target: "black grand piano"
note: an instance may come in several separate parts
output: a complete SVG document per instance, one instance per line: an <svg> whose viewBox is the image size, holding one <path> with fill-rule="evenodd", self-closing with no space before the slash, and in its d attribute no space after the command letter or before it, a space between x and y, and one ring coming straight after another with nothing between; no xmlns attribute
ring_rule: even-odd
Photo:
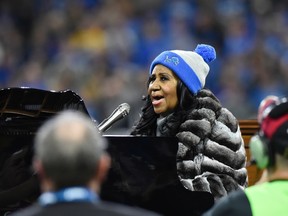
<svg viewBox="0 0 288 216"><path fill-rule="evenodd" d="M102 188L100 195L102 199L145 208L158 212L164 215L199 215L204 211L210 208L214 203L213 197L210 193L202 192L193 192L184 188L180 182L177 175L176 166L177 138L173 137L144 137L103 135L108 141L108 151L112 158L112 165ZM61 91L57 92L31 88L8 88L0 90L0 216L7 212L12 212L30 205L35 202L40 194L39 183L37 177L37 173L33 172L31 165L33 154L33 140L38 128L48 119L60 111L67 109L72 109L80 111L90 116L81 97L74 92L70 90Z"/></svg>

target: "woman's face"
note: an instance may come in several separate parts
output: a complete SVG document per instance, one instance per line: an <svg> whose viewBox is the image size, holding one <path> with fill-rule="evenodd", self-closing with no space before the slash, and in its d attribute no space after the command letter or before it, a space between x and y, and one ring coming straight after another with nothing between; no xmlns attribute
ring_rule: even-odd
<svg viewBox="0 0 288 216"><path fill-rule="evenodd" d="M174 111L174 110L178 104L177 89L178 79L170 69L162 65L158 64L154 68L151 75L149 80L148 93L152 102L152 104L154 108L155 113L162 115L160 116L165 116L170 113Z"/></svg>

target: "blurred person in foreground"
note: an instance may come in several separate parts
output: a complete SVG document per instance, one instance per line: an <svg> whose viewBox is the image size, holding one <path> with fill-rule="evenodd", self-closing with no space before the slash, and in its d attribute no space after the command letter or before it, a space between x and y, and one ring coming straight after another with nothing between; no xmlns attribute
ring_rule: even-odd
<svg viewBox="0 0 288 216"><path fill-rule="evenodd" d="M263 176L260 182L255 185L249 187L242 191L233 192L228 196L219 200L219 202L203 215L207 216L228 215L235 216L239 215L244 216L255 216L259 215L264 216L269 216L273 215L282 216L287 215L288 197L288 98L284 97L276 99L276 96L269 96L262 101L259 107L258 114L258 120L260 124L260 129L258 133L252 137L249 144L252 157L258 167L264 170Z"/></svg>
<svg viewBox="0 0 288 216"><path fill-rule="evenodd" d="M154 59L150 67L150 74L147 85L147 94L146 101L139 120L132 129L131 135L140 136L156 136L177 137L179 141L178 145L177 160L177 169L179 178L184 187L192 191L203 191L210 192L216 200L235 190L243 190L247 185L248 180L246 166L246 154L242 137L238 121L232 113L227 109L223 107L217 98L208 88L204 88L206 76L208 75L210 69L208 63L212 61L216 58L216 52L213 46L203 44L199 44L194 51L174 50L164 51Z"/></svg>
<svg viewBox="0 0 288 216"><path fill-rule="evenodd" d="M103 215L134 215L157 215L152 212L137 208L100 200L99 194L101 189L101 185L105 178L110 165L110 157L105 150L106 140L98 133L98 129L93 121L79 112L65 110L46 122L38 131L35 138L35 152L33 160L33 166L35 171L39 177L42 193L39 198L37 203L24 209L15 212L11 215L27 216L46 215L67 215L71 216L82 215L88 216Z"/></svg>

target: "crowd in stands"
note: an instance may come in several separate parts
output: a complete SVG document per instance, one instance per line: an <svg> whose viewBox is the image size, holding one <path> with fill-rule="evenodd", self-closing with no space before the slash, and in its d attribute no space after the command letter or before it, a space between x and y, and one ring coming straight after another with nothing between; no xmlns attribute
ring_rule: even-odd
<svg viewBox="0 0 288 216"><path fill-rule="evenodd" d="M190 50L200 43L207 43L213 45L217 52L217 59L210 65L211 69L205 85L214 92L225 107L231 110L238 119L256 118L257 108L261 100L268 95L284 96L288 94L288 2L281 0L120 0L0 0L0 88L21 86L60 91L67 89L73 90L83 98L92 117L100 122L109 115L120 103L127 102L131 107L130 118L122 122L121 128L130 128L143 104L141 98L145 91L145 86L150 64L157 54L169 49L177 49Z"/></svg>

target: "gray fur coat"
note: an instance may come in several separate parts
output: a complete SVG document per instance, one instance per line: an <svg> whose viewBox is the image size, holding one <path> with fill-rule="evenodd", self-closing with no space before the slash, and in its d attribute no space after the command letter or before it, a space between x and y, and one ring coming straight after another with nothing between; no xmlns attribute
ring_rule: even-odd
<svg viewBox="0 0 288 216"><path fill-rule="evenodd" d="M200 106L196 109L192 111L181 125L177 136L179 140L179 146L177 156L177 169L180 180L187 189L194 191L207 191L212 193L216 200L234 190L243 189L247 186L248 180L246 166L246 153L238 122L231 112L221 106L220 102L216 99L214 95L205 94L205 90L203 95L198 98Z"/></svg>

